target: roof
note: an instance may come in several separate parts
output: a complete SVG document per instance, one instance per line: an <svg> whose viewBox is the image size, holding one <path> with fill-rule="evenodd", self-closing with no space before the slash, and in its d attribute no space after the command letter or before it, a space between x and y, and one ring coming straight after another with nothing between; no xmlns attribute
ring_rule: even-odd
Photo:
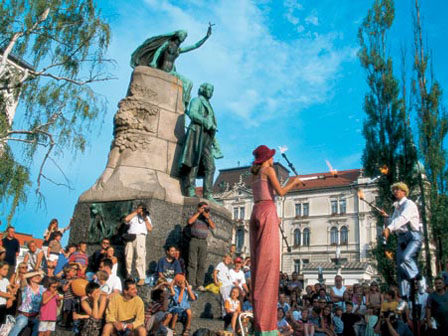
<svg viewBox="0 0 448 336"><path fill-rule="evenodd" d="M33 66L21 58L11 53L8 55L8 59L12 62L18 65L23 68L31 70L34 70ZM0 57L3 56L5 49L6 48L0 48Z"/></svg>
<svg viewBox="0 0 448 336"><path fill-rule="evenodd" d="M309 263L304 266L304 270L318 270L319 267L322 267L323 270L336 270L337 268L336 264L332 262L313 262ZM367 270L370 264L366 262L349 262L342 265L341 266L342 269L347 270Z"/></svg>
<svg viewBox="0 0 448 336"><path fill-rule="evenodd" d="M352 169L350 170L338 171L336 175L333 176L331 172L320 173L316 173L304 175L299 175L299 178L305 178L309 177L322 176L326 178L322 179L319 179L307 181L304 181L305 185L301 185L291 190L290 192L297 191L310 190L331 188L338 187L342 187L351 185L358 179L361 174L361 169Z"/></svg>
<svg viewBox="0 0 448 336"><path fill-rule="evenodd" d="M220 169L218 177L215 182L214 187L214 193L219 193L223 192L227 190L227 185L230 189L236 184L243 182L247 187L251 187L252 180L250 170L251 166L243 166L241 167L237 167L222 169ZM286 180L289 176L289 170L279 162L277 162L273 165L279 179Z"/></svg>
<svg viewBox="0 0 448 336"><path fill-rule="evenodd" d="M37 247L41 248L43 243L43 239L35 238L30 234L22 233L15 232L15 238L19 240L20 246L25 246L27 243L28 242L32 240L36 242Z"/></svg>

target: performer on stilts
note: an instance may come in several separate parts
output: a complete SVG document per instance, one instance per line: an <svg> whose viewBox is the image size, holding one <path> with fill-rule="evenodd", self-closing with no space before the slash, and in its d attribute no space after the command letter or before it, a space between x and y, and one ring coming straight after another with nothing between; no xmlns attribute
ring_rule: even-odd
<svg viewBox="0 0 448 336"><path fill-rule="evenodd" d="M389 219L389 223L382 233L387 240L391 232L395 232L398 238L396 254L397 277L400 294L403 300L407 302L410 298L410 290L415 290L411 286L416 279L420 277L417 262L418 256L422 243L421 225L419 216L418 209L415 203L407 198L409 194L409 188L404 182L399 182L391 185L391 190L397 201L393 204L395 209L391 219L385 211L381 211L382 216Z"/></svg>
<svg viewBox="0 0 448 336"><path fill-rule="evenodd" d="M280 260L279 218L276 211L275 196L274 192L281 197L295 186L302 182L296 177L291 178L283 188L279 182L275 171L273 167L275 150L262 145L252 151L255 158L251 170L254 205L250 221L251 280L255 332L255 336L277 336L277 308L279 284Z"/></svg>

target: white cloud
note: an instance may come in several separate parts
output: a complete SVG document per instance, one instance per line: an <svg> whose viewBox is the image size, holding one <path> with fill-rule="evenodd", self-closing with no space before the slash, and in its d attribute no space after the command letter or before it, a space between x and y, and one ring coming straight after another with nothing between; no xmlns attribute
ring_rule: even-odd
<svg viewBox="0 0 448 336"><path fill-rule="evenodd" d="M267 25L268 15L250 1L246 0L231 2L223 0L212 2L197 0L186 8L182 8L169 1L145 0L152 15L150 28L152 31L141 37L139 43L149 36L164 33L178 29L188 29L189 36L183 44L188 45L202 38L205 33L209 20L216 24L212 36L200 49L181 55L177 62L177 70L194 81L195 86L193 93L202 82L207 81L215 84L215 96L212 102L218 115L230 114L234 117L241 119L249 127L274 118L288 116L312 105L325 102L331 95L331 89L344 61L352 58L353 52L350 48L336 48L335 43L339 38L337 33L320 34L307 34L291 41L280 40L274 36ZM302 10L303 6L298 1L286 1L289 9ZM135 25L134 32L148 31Z"/></svg>
<svg viewBox="0 0 448 336"><path fill-rule="evenodd" d="M312 14L310 15L305 18L305 22L309 24L311 24L315 26L318 26L319 25L319 21L317 15Z"/></svg>

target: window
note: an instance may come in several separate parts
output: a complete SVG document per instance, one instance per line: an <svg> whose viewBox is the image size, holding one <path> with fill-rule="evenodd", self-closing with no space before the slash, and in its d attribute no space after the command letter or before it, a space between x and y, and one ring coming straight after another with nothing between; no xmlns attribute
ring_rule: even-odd
<svg viewBox="0 0 448 336"><path fill-rule="evenodd" d="M297 260L294 260L294 272L299 273L300 273L300 268L301 264L299 259L295 259Z"/></svg>
<svg viewBox="0 0 448 336"><path fill-rule="evenodd" d="M245 209L244 207L240 207L240 211L239 216L240 219L244 219L245 217Z"/></svg>
<svg viewBox="0 0 448 336"><path fill-rule="evenodd" d="M309 203L303 203L303 216L309 216Z"/></svg>
<svg viewBox="0 0 448 336"><path fill-rule="evenodd" d="M336 227L332 227L330 231L330 239L331 245L337 245L338 243L338 231Z"/></svg>
<svg viewBox="0 0 448 336"><path fill-rule="evenodd" d="M301 233L299 229L295 229L294 232L294 246L300 246L301 238L300 240L301 236Z"/></svg>
<svg viewBox="0 0 448 336"><path fill-rule="evenodd" d="M236 231L236 248L238 252L241 252L244 244L244 236L245 232L244 231L244 227L238 227Z"/></svg>
<svg viewBox="0 0 448 336"><path fill-rule="evenodd" d="M303 246L309 246L310 244L310 230L307 228L306 227L303 231Z"/></svg>
<svg viewBox="0 0 448 336"><path fill-rule="evenodd" d="M348 230L346 226L343 226L340 231L340 243L345 245L348 244Z"/></svg>
<svg viewBox="0 0 448 336"><path fill-rule="evenodd" d="M301 215L302 204L298 203L296 203L295 206L295 215L296 217L300 217L302 214Z"/></svg>
<svg viewBox="0 0 448 336"><path fill-rule="evenodd" d="M233 210L233 219L236 220L238 219L238 211L239 213L238 209L239 210L236 206Z"/></svg>
<svg viewBox="0 0 448 336"><path fill-rule="evenodd" d="M331 203L331 214L334 215L338 213L338 204L337 200L332 200Z"/></svg>
<svg viewBox="0 0 448 336"><path fill-rule="evenodd" d="M339 210L340 214L345 214L346 212L346 201L345 199L341 199L339 202Z"/></svg>

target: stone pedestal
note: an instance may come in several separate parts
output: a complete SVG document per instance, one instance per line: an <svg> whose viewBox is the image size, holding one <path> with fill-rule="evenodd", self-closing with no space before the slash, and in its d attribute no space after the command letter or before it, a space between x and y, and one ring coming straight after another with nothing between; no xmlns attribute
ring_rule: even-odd
<svg viewBox="0 0 448 336"><path fill-rule="evenodd" d="M126 232L126 227L123 223L123 218L135 209L138 203L144 203L149 211L154 230L148 235L146 244L148 269L153 268L158 259L164 255L164 247L171 244L182 245L182 230L187 225L187 220L196 209L199 198L186 198L182 196L177 165L185 135L184 108L182 102L182 83L177 78L162 71L148 67L138 66L133 72L127 96L119 102L114 122L114 138L105 170L93 186L81 195L75 208L74 221L70 235L70 242L88 241L89 245L89 252L99 247L99 243L103 237L111 238L119 256L123 249L122 234ZM218 263L231 241L232 225L230 213L222 207L211 203L211 213L217 225L216 230L209 235L209 265L214 266Z"/></svg>

